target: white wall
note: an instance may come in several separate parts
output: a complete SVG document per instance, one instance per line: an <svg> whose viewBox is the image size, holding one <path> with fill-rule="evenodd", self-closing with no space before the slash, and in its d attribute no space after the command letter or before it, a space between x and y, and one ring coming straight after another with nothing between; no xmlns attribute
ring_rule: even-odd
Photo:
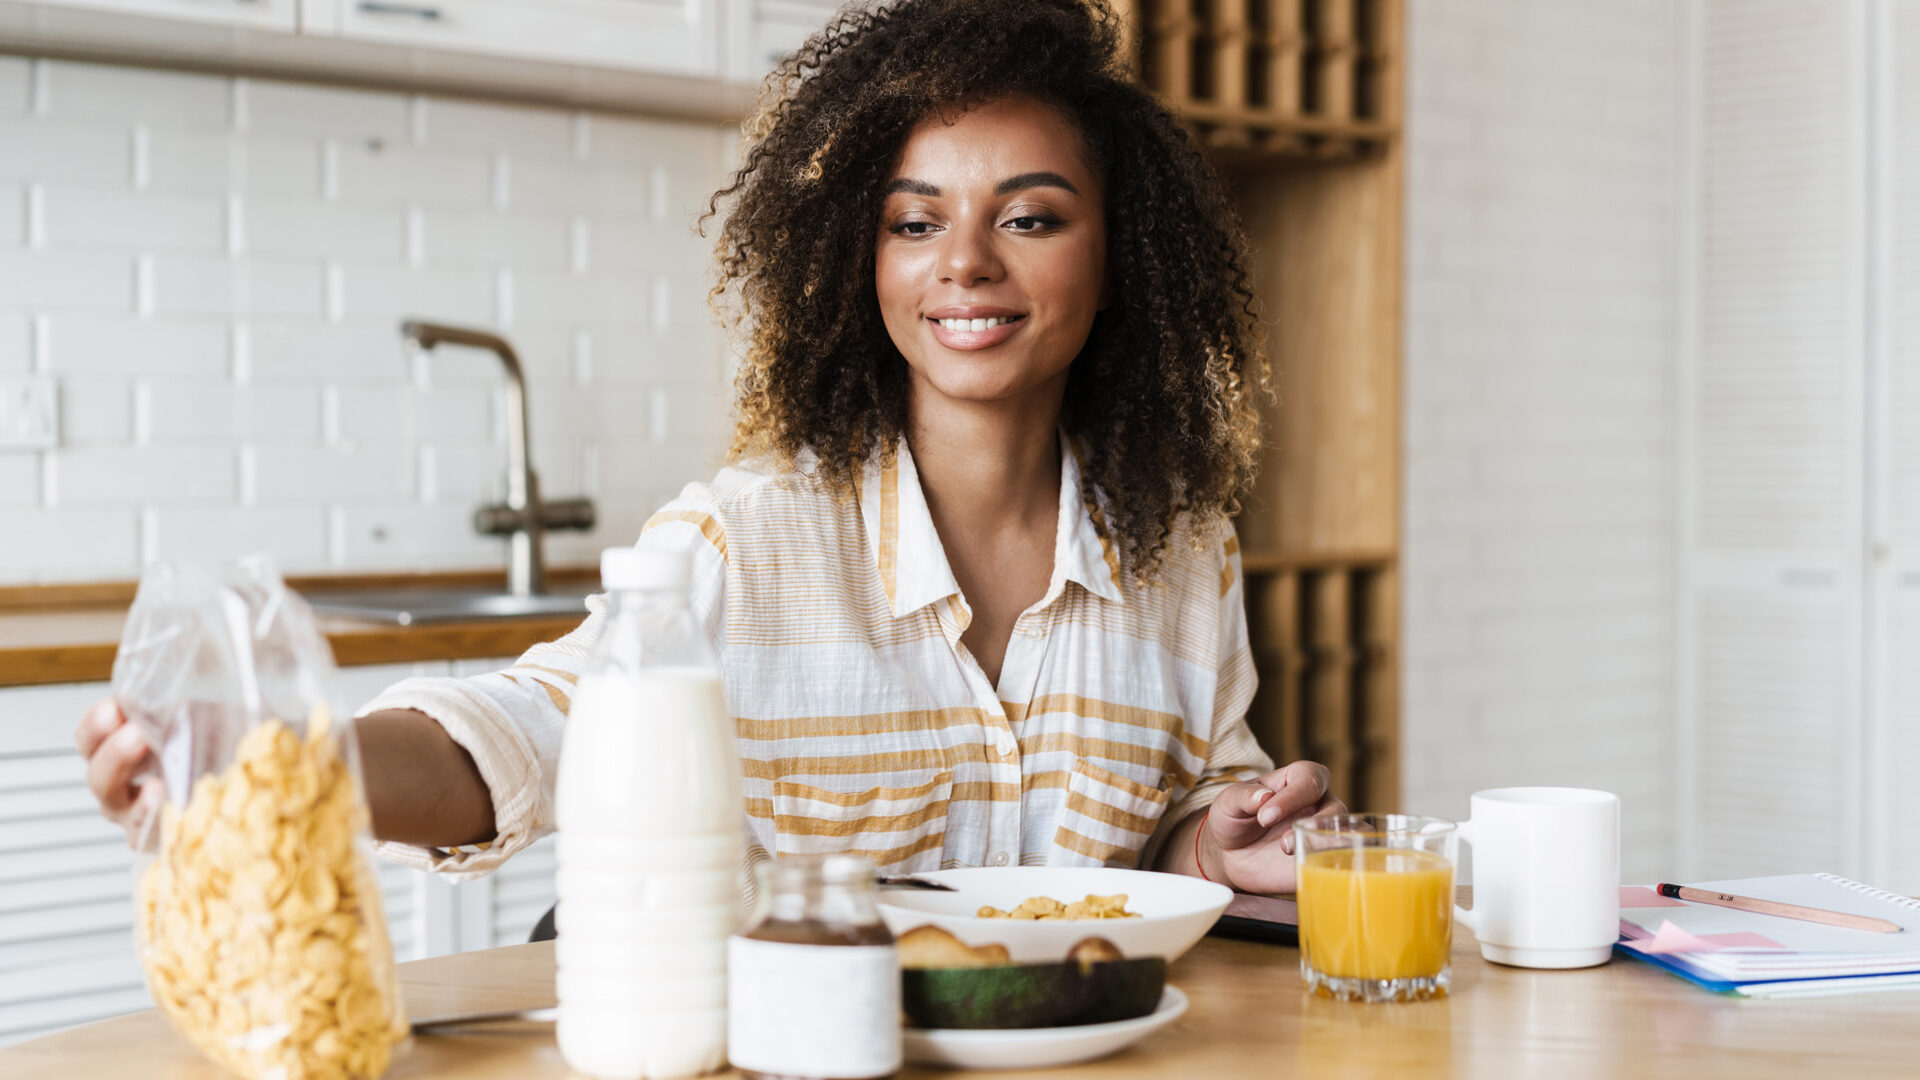
<svg viewBox="0 0 1920 1080"><path fill-rule="evenodd" d="M0 583L132 578L155 556L272 550L289 572L504 565L504 542L474 535L471 508L504 495L503 378L490 354L444 351L414 366L396 331L403 316L503 328L529 369L534 457L547 496L592 495L603 523L594 534L553 534L551 559L588 562L600 546L631 541L650 512L688 480L710 474L723 447L728 385L722 343L704 308L709 241L691 235L692 218L732 161L722 127L220 77L0 56L0 377L44 372L57 379L63 435L53 451L0 451Z"/></svg>
<svg viewBox="0 0 1920 1080"><path fill-rule="evenodd" d="M1612 789L1623 798L1625 875L1651 881L1672 859L1675 638L1675 345L1678 313L1680 6L1659 0L1599 4L1521 0L1410 0L1406 114L1407 174L1404 804L1418 812L1464 817L1472 790L1513 783L1574 784Z"/></svg>

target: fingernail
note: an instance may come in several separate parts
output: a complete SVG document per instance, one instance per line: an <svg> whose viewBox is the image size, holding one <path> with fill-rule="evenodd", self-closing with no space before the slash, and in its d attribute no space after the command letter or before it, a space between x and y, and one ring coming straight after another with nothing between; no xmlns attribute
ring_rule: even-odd
<svg viewBox="0 0 1920 1080"><path fill-rule="evenodd" d="M1284 853L1289 854L1293 854L1294 842L1293 836L1290 832L1282 838L1281 846Z"/></svg>

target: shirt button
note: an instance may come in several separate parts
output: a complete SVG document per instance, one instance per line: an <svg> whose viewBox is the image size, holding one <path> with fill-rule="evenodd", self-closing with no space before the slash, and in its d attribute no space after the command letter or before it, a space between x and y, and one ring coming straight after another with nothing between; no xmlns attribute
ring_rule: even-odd
<svg viewBox="0 0 1920 1080"><path fill-rule="evenodd" d="M1004 755L1013 755L1017 750L1017 742L1011 735L1003 734L998 744L999 751Z"/></svg>
<svg viewBox="0 0 1920 1080"><path fill-rule="evenodd" d="M995 866L1006 866L1010 860L1009 854L1004 851L993 854L992 861Z"/></svg>

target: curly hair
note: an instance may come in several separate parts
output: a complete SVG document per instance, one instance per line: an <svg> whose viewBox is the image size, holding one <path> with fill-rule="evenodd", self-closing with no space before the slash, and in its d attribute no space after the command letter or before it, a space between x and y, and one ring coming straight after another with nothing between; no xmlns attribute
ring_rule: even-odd
<svg viewBox="0 0 1920 1080"><path fill-rule="evenodd" d="M769 75L743 132L741 165L728 186L712 195L702 225L729 204L716 248L720 272L709 299L724 322L752 327L737 384L731 460L768 455L788 465L807 447L830 479L847 486L868 454L890 454L907 426L908 372L883 323L875 286L875 245L890 168L909 133L919 121L1014 96L1058 108L1082 135L1090 166L1104 182L1111 298L1070 367L1060 423L1087 453L1082 476L1127 569L1139 583L1152 581L1184 516L1195 523L1235 512L1253 477L1261 442L1260 403L1269 393L1239 218L1220 180L1170 112L1127 74L1120 52L1120 21L1104 0L901 0L876 7L850 3Z"/></svg>

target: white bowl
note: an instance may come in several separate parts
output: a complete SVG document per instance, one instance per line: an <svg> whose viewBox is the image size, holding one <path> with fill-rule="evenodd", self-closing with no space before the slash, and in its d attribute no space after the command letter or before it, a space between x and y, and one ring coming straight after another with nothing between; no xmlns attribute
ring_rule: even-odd
<svg viewBox="0 0 1920 1080"><path fill-rule="evenodd" d="M1100 1024L1032 1029L903 1029L903 1052L907 1060L916 1064L977 1069L1044 1068L1092 1060L1116 1052L1172 1022L1185 1012L1188 1002L1182 991L1168 984L1155 1011L1143 1017Z"/></svg>
<svg viewBox="0 0 1920 1080"><path fill-rule="evenodd" d="M915 875L956 887L954 892L889 889L881 892L878 909L896 937L920 925L939 925L970 946L1005 943L1013 961L1023 963L1060 962L1075 943L1093 934L1109 939L1129 958L1160 956L1171 962L1183 954L1209 930L1234 894L1229 888L1190 876L1113 868L1008 867L942 870ZM984 905L1010 911L1026 898L1044 895L1068 904L1090 895L1127 894L1126 910L1139 913L1141 918L1089 920L1023 920L978 918L975 913Z"/></svg>

